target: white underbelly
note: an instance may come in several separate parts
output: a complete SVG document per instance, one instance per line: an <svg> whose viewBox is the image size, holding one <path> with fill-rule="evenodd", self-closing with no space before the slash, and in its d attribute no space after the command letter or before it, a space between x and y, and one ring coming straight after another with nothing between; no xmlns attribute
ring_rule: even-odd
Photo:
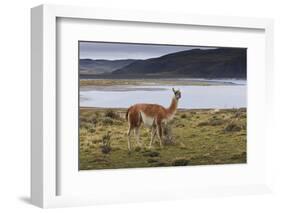
<svg viewBox="0 0 281 213"><path fill-rule="evenodd" d="M154 117L150 117L146 115L142 112L141 111L142 121L143 119L144 126L149 127L150 127L154 124L155 118Z"/></svg>

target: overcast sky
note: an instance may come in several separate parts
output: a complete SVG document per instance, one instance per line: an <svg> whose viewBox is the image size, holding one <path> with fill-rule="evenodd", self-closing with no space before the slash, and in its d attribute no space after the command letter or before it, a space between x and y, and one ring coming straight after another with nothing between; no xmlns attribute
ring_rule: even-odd
<svg viewBox="0 0 281 213"><path fill-rule="evenodd" d="M191 46L184 46L162 45L157 45L139 44L117 43L113 43L91 42L80 42L80 59L88 58L93 59L105 59L109 60L124 59L144 59L156 57L160 57L160 56L175 52L193 49L197 48L204 49L213 49L211 48L207 48Z"/></svg>

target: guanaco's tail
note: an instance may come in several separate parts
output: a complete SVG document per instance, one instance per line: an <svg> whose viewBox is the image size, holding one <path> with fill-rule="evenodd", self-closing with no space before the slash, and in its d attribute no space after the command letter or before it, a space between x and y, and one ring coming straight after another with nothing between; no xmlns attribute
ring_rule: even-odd
<svg viewBox="0 0 281 213"><path fill-rule="evenodd" d="M128 121L128 117L129 113L131 107L129 108L127 109L129 110L127 110L125 118L126 118L126 121Z"/></svg>

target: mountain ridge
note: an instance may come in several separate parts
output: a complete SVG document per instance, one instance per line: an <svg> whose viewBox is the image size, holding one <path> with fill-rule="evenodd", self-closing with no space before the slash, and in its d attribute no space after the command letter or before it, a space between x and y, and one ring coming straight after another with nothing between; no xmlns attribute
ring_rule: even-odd
<svg viewBox="0 0 281 213"><path fill-rule="evenodd" d="M218 48L216 49L195 49L177 52L164 55L159 57L140 60L136 59L132 59L118 60L92 60L96 63L101 63L101 61L105 64L115 64L111 66L109 65L106 66L111 67L110 71L97 73L91 76L99 78L103 77L108 78L143 78L156 77L163 78L167 77L172 78L178 77L195 78L235 78L246 79L247 76L246 71L246 49L242 48ZM84 75L81 71L80 75ZM121 63L117 64L119 60Z"/></svg>
<svg viewBox="0 0 281 213"><path fill-rule="evenodd" d="M80 73L85 74L101 74L110 73L117 69L121 68L135 61L135 59L127 59L113 60L99 59L95 60L87 58L83 59L80 59L79 62L79 67Z"/></svg>

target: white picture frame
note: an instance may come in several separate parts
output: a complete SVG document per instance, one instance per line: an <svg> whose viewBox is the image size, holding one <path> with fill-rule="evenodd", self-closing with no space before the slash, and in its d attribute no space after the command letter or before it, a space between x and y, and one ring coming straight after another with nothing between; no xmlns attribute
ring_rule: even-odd
<svg viewBox="0 0 281 213"><path fill-rule="evenodd" d="M170 187L164 190L157 190L149 196L145 197L145 194L129 194L121 196L115 193L107 199L101 196L100 200L97 196L83 195L58 195L58 174L60 169L57 165L58 154L56 145L57 137L57 90L59 82L57 79L57 53L57 44L56 40L57 32L57 22L58 18L70 19L105 20L111 21L114 20L122 22L149 23L171 26L174 25L187 25L207 27L234 29L255 29L264 31L265 39L265 65L264 72L266 76L264 80L266 86L263 91L266 97L266 101L265 106L269 112L272 107L272 94L271 96L273 77L273 21L269 19L246 18L236 17L223 17L196 15L165 13L156 13L144 11L128 11L94 8L67 6L42 5L31 9L31 56L32 60L31 67L31 82L32 80L31 95L32 100L31 107L31 173L31 200L33 204L44 208L51 207L73 206L80 205L87 205L103 203L130 202L128 201L136 202L146 200L157 200L174 199L190 197L220 195L246 194L270 192L270 182L268 178L270 175L268 160L260 172L264 172L265 178L257 184L240 184L234 180L232 185L212 187L206 188L194 183L194 187L187 190L183 187L182 190ZM270 129L272 113L265 115L263 121L266 129ZM270 144L269 137L266 132L262 133L265 139L264 146ZM265 151L260 154L266 155ZM173 196L169 195L170 192Z"/></svg>

